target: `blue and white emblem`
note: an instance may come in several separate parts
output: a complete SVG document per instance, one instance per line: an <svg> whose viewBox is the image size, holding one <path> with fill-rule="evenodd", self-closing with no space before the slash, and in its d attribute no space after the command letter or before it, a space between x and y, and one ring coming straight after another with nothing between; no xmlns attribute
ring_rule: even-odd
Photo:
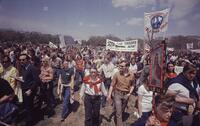
<svg viewBox="0 0 200 126"><path fill-rule="evenodd" d="M157 15L158 16L154 16L151 20L151 23L152 29L159 29L162 24L163 20L163 16Z"/></svg>

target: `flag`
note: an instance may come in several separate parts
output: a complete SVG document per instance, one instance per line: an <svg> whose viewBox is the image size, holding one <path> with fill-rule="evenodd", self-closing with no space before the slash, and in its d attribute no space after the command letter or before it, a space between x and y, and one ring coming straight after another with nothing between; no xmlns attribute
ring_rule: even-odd
<svg viewBox="0 0 200 126"><path fill-rule="evenodd" d="M145 13L144 16L144 33L148 35L153 33L166 32L168 27L168 21L169 13L170 9L168 7L167 9L160 11L153 12L149 13Z"/></svg>
<svg viewBox="0 0 200 126"><path fill-rule="evenodd" d="M58 48L56 45L49 41L49 47L52 48Z"/></svg>

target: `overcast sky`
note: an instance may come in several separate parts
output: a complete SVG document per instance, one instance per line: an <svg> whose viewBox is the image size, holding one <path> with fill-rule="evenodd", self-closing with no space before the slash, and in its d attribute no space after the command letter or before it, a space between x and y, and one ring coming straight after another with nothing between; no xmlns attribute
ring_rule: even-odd
<svg viewBox="0 0 200 126"><path fill-rule="evenodd" d="M93 35L106 35L111 34L119 37L123 39L130 37L138 37L143 38L144 34L144 12L150 12L164 9L171 8L171 12L169 18L169 25L168 29L167 36L172 35L200 35L200 0L0 0L0 28L6 28L18 30L29 31L38 31L43 33L60 34L70 35L77 39L87 39Z"/></svg>

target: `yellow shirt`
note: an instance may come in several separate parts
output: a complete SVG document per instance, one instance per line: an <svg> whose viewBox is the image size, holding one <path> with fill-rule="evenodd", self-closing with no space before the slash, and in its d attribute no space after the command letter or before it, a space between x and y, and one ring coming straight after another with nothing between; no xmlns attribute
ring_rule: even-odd
<svg viewBox="0 0 200 126"><path fill-rule="evenodd" d="M0 64L0 76L3 72L3 67L1 63Z"/></svg>
<svg viewBox="0 0 200 126"><path fill-rule="evenodd" d="M1 75L2 78L8 81L12 88L15 90L16 84L15 78L12 78L18 76L18 71L15 67L11 66L6 69L4 69L3 73Z"/></svg>

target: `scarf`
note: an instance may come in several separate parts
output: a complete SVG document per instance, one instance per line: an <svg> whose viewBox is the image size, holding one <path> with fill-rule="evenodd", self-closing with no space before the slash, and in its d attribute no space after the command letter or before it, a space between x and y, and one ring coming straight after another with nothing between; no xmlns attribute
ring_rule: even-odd
<svg viewBox="0 0 200 126"><path fill-rule="evenodd" d="M91 80L90 76L85 76L83 79L83 81L84 83L89 85L91 89L92 88L93 88L96 95L99 91L99 90L97 86L97 84L101 83L103 81L101 79L97 77L98 78L94 81Z"/></svg>

